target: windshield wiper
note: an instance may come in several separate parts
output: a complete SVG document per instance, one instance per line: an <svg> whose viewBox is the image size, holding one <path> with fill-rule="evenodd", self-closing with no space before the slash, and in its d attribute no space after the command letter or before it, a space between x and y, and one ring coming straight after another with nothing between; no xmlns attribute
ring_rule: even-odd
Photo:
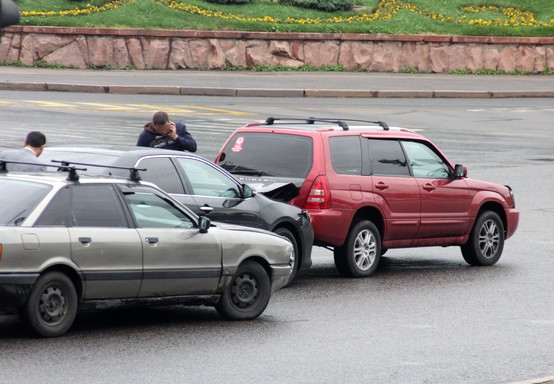
<svg viewBox="0 0 554 384"><path fill-rule="evenodd" d="M246 167L238 165L224 163L221 167L233 174L241 174L253 176L271 176L271 175L265 172L251 168Z"/></svg>

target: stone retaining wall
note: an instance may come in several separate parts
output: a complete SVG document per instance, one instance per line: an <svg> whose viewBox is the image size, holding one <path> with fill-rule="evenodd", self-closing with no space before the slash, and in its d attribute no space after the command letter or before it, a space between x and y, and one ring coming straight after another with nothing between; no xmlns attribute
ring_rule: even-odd
<svg viewBox="0 0 554 384"><path fill-rule="evenodd" d="M19 62L28 65L44 62L51 65L56 64L78 68L194 69L222 69L228 66L252 68L257 65L298 67L307 64L315 67L339 65L349 70L366 70L374 72L400 72L405 70L434 73L445 73L457 70L468 70L473 72L479 70L518 71L535 73L554 72L554 37L544 38L475 37L471 36L338 34L294 33L217 32L209 31L113 29L109 28L78 28L14 26L4 29L4 34L0 43L0 62Z"/></svg>

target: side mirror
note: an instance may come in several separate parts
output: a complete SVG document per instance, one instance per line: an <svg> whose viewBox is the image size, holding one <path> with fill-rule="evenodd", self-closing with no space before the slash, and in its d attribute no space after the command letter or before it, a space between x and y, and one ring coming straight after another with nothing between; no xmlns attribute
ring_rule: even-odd
<svg viewBox="0 0 554 384"><path fill-rule="evenodd" d="M207 233L209 228L211 224L210 219L204 216L200 216L199 219L199 232L202 233Z"/></svg>
<svg viewBox="0 0 554 384"><path fill-rule="evenodd" d="M242 184L242 190L243 198L250 198L254 196L255 195L255 191L248 185L246 184Z"/></svg>
<svg viewBox="0 0 554 384"><path fill-rule="evenodd" d="M467 177L467 168L461 164L456 164L454 170L454 177L457 178L463 178Z"/></svg>

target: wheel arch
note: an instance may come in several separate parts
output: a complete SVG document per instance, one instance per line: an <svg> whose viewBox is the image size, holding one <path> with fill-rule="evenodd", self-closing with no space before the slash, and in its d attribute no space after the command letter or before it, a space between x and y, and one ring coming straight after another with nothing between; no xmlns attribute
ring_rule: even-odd
<svg viewBox="0 0 554 384"><path fill-rule="evenodd" d="M258 256L250 256L241 261L241 262L239 266L249 261L253 261L261 265L264 269L268 275L271 280L272 276L271 269L269 262L262 257Z"/></svg>
<svg viewBox="0 0 554 384"><path fill-rule="evenodd" d="M303 252L304 246L303 240L300 235L296 227L291 223L287 221L283 221L274 226L274 228L270 231L275 233L278 229L283 228L288 230L291 232L295 239L297 244L298 250L299 255L298 256L300 263L301 266L304 258Z"/></svg>
<svg viewBox="0 0 554 384"><path fill-rule="evenodd" d="M61 264L56 264L58 265L53 265L43 270L40 274L42 276L50 272L59 272L65 274L72 282L77 292L78 299L82 298L83 291L82 280L79 273L69 266Z"/></svg>
<svg viewBox="0 0 554 384"><path fill-rule="evenodd" d="M506 233L507 224L507 220L505 212L501 204L500 204L496 202L488 201L489 202L484 202L479 209L475 218L475 221L483 212L488 211L492 211L496 213L500 218L503 224L504 233L505 231Z"/></svg>
<svg viewBox="0 0 554 384"><path fill-rule="evenodd" d="M384 234L385 228L384 219L382 213L375 207L370 206L366 206L358 209L353 218L349 228L349 233L352 228L355 225L359 222L364 220L368 220L372 222L377 228L382 239L384 238Z"/></svg>

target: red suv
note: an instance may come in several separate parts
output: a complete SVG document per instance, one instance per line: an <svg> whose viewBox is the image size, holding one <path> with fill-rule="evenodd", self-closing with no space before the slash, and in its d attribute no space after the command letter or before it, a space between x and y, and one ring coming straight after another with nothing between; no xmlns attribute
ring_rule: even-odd
<svg viewBox="0 0 554 384"><path fill-rule="evenodd" d="M467 168L459 164L453 165L439 149L426 138L409 129L389 128L387 123L355 120L358 126L348 126L352 120L340 120L313 118L302 119L268 118L265 122L248 124L236 130L226 142L215 162L255 188L278 182L293 182L299 189L299 195L289 202L309 211L315 234L315 245L333 247L336 267L342 275L356 277L369 276L376 270L380 257L387 249L429 246L460 246L464 258L470 265L494 265L501 256L505 240L513 235L518 225L519 217L511 187L467 178Z"/></svg>

